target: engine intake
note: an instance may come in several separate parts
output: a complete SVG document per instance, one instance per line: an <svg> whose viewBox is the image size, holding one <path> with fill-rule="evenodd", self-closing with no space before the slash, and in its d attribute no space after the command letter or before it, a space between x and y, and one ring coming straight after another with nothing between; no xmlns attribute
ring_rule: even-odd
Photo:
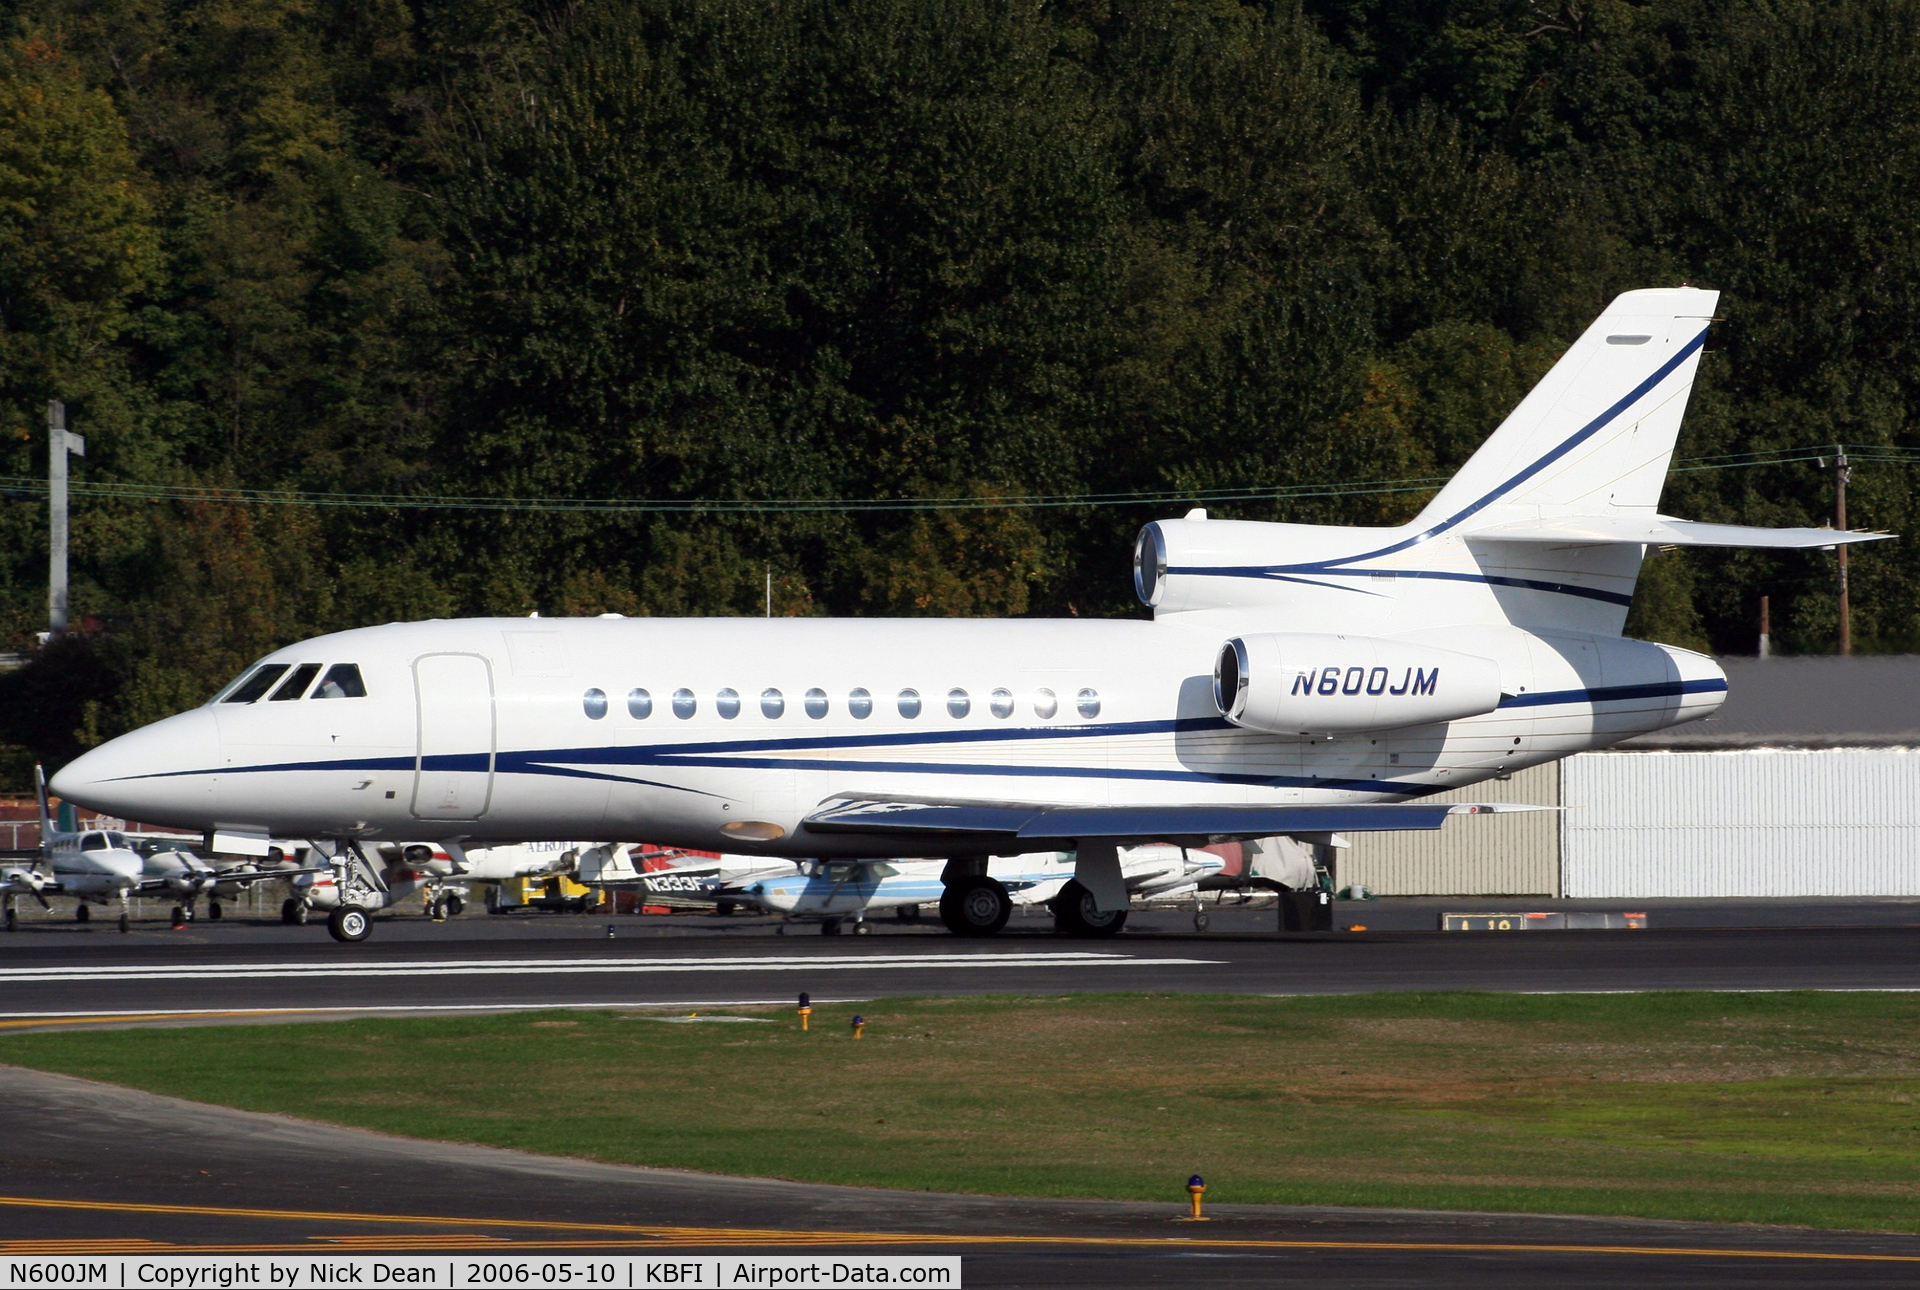
<svg viewBox="0 0 1920 1290"><path fill-rule="evenodd" d="M1215 700L1222 715L1235 725L1271 734L1331 735L1392 729L1457 720L1493 711L1501 700L1500 671L1494 660L1390 639L1310 633L1275 633L1231 638L1222 646L1215 669Z"/></svg>

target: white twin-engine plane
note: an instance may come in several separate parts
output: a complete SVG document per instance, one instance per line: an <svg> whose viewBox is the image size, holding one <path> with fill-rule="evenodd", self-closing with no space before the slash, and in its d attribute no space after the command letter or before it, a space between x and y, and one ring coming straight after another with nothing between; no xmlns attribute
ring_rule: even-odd
<svg viewBox="0 0 1920 1290"><path fill-rule="evenodd" d="M1008 919L1009 895L987 872L987 857L1057 849L1077 854L1064 925L1093 933L1129 900L1115 848L1133 843L1439 827L1451 811L1496 809L1422 804L1422 796L1709 715L1725 698L1726 678L1708 657L1619 635L1649 546L1825 547L1882 536L1821 529L1770 530L1676 520L1655 510L1718 294L1681 287L1619 296L1414 521L1390 530L1221 521L1199 512L1146 525L1136 547L1136 587L1153 620L482 619L393 624L324 636L269 654L208 703L88 751L55 777L60 794L102 811L202 830L233 842L290 835L316 838L335 859L345 897L330 923L342 940L365 936L363 842L434 837L465 846L557 836L806 858L944 857L942 917L958 934L991 935Z"/></svg>

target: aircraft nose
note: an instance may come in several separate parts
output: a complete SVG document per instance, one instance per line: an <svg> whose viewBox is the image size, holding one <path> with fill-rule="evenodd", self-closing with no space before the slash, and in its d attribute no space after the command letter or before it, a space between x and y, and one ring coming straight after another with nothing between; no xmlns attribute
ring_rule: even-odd
<svg viewBox="0 0 1920 1290"><path fill-rule="evenodd" d="M48 787L56 795L97 811L132 821L201 829L212 827L213 790L220 762L220 739L213 713L203 708L170 717L112 740L82 755L55 774Z"/></svg>

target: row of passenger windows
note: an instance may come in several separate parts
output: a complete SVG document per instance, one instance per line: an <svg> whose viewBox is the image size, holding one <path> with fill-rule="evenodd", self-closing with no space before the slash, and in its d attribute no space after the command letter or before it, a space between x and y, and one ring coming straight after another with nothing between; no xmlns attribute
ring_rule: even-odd
<svg viewBox="0 0 1920 1290"><path fill-rule="evenodd" d="M813 687L804 693L799 706L809 718L824 719L831 714L833 703L825 690ZM873 714L876 700L867 689L856 688L845 696L845 711L854 718L864 720ZM735 719L743 709L743 699L736 689L724 688L713 696L713 708L723 719ZM648 690L636 687L626 695L628 716L643 721L654 713L654 698ZM1013 716L1016 706L1015 695L1005 688L996 688L987 696L986 710L1000 720ZM674 690L669 702L675 717L689 720L699 711L700 699L688 688ZM1061 704L1052 690L1039 689L1029 697L1033 715L1043 720L1055 718ZM759 696L760 713L767 719L780 719L787 713L787 699L779 689L764 689ZM911 688L900 690L893 700L900 716L911 720L920 716L924 706L921 693ZM973 699L965 689L955 688L947 692L945 706L950 718L963 719L973 711ZM1101 699L1093 688L1082 688L1073 699L1076 712L1084 719L1095 719L1101 711ZM607 693L595 687L584 692L583 708L589 719L603 719L610 709Z"/></svg>
<svg viewBox="0 0 1920 1290"><path fill-rule="evenodd" d="M314 699L367 696L357 664L344 663L332 665L310 695L307 690L321 670L322 664L304 663L296 666L287 664L265 664L243 678L221 701L227 703L250 704L267 695L270 701L298 700L304 696Z"/></svg>

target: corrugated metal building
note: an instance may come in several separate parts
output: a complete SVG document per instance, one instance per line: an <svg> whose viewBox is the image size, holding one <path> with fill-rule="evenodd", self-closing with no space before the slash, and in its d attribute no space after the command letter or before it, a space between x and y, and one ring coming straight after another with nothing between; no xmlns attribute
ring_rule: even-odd
<svg viewBox="0 0 1920 1290"><path fill-rule="evenodd" d="M1338 882L1363 884L1381 895L1528 895L1603 898L1920 895L1920 656L1720 660L1731 682L1729 700L1713 719L1447 794L1438 800L1499 800L1563 806L1564 811L1455 819L1437 834L1358 835L1338 860Z"/></svg>

